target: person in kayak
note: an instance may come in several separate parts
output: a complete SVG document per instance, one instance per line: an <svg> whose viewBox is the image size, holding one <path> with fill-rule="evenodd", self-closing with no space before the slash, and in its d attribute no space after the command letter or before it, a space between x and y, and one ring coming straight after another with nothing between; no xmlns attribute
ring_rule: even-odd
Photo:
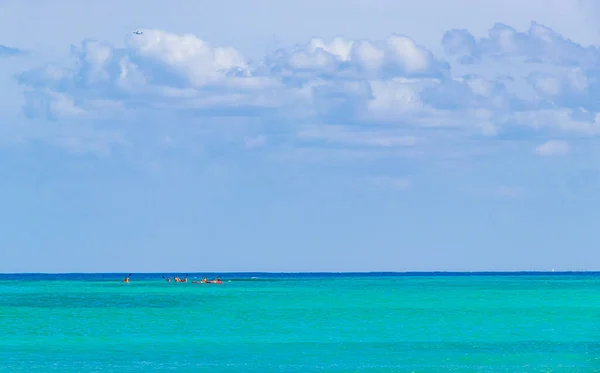
<svg viewBox="0 0 600 373"><path fill-rule="evenodd" d="M175 282L187 282L187 278L188 276L186 273L186 276L182 279L181 279L178 277L174 277Z"/></svg>
<svg viewBox="0 0 600 373"><path fill-rule="evenodd" d="M129 279L131 275L132 274L130 274L121 281L124 283L129 283Z"/></svg>

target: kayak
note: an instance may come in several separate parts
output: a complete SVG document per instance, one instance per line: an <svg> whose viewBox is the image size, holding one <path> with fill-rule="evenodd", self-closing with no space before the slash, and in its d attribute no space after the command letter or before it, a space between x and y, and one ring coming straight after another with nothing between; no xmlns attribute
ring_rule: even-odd
<svg viewBox="0 0 600 373"><path fill-rule="evenodd" d="M192 281L193 284L223 284L223 282L221 281L209 281L205 282L199 281Z"/></svg>

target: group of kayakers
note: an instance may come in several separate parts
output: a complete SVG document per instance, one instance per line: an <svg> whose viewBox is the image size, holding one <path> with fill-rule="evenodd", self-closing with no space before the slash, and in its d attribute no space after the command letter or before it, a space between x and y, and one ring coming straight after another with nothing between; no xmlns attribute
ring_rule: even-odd
<svg viewBox="0 0 600 373"><path fill-rule="evenodd" d="M220 276L218 276L218 277L212 280L207 280L207 278L205 277L200 281L192 281L192 283L196 284L201 283L205 284L209 283L216 284L222 284L222 282L220 278Z"/></svg>
<svg viewBox="0 0 600 373"><path fill-rule="evenodd" d="M218 277L212 280L207 280L206 276L200 281L192 281L192 283L197 284L221 284L223 283L219 275ZM187 277L188 279L188 274L187 274L182 278L175 276L173 277L173 281L177 282L184 283L188 282ZM132 274L130 274L121 281L124 283L128 283L130 282L130 278ZM169 277L162 276L163 280L164 278L166 282L171 282L171 278Z"/></svg>
<svg viewBox="0 0 600 373"><path fill-rule="evenodd" d="M174 276L173 279L176 282L183 282L183 283L187 282L188 273L183 278L177 277L179 276ZM171 282L171 278L170 277L166 277L166 283L167 282ZM164 280L165 278L164 276L163 276L162 277Z"/></svg>

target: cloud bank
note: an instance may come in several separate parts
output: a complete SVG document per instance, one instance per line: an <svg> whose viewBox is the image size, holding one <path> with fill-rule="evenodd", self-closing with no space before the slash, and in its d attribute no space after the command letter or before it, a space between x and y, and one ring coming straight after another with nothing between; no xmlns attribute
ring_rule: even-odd
<svg viewBox="0 0 600 373"><path fill-rule="evenodd" d="M75 62L70 66L46 65L19 74L16 79L26 90L24 112L30 119L104 121L120 121L174 116L182 120L210 118L213 124L231 118L277 124L279 131L289 131L298 140L376 148L408 148L426 144L429 137L444 134L466 138L527 137L531 132L546 136L596 136L600 131L600 105L595 98L600 89L598 69L600 54L598 47L580 45L546 26L532 22L528 30L521 31L500 23L493 25L485 37L477 38L465 29L448 30L440 40L446 55L437 56L411 36L393 34L382 40L352 40L341 37L332 40L312 39L303 44L274 51L258 61L247 60L234 47L213 45L197 36L144 28L142 35L127 35L124 49L95 40L85 40L70 49ZM239 141L249 149L266 145L264 134L254 133Z"/></svg>

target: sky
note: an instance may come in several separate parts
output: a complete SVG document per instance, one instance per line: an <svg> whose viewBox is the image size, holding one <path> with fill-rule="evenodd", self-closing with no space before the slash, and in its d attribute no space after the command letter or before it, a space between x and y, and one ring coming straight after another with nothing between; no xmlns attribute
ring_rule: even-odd
<svg viewBox="0 0 600 373"><path fill-rule="evenodd" d="M600 6L589 0L449 0L331 0L327 1L223 0L218 2L134 0L74 1L0 0L0 272L450 271L600 270L600 141Z"/></svg>

